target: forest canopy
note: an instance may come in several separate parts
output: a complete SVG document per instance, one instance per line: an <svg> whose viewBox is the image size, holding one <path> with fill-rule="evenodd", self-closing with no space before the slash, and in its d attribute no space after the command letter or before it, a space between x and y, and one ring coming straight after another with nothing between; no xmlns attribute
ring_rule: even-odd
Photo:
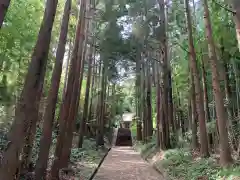
<svg viewBox="0 0 240 180"><path fill-rule="evenodd" d="M219 169L215 172L211 171L209 178L223 177L227 175L218 175L221 168L229 168L229 173L235 171L240 157L240 12L240 0L136 0L33 0L1 0L0 5L0 128L0 148L2 156L0 171L0 179L9 180L22 178L30 172L38 180L45 178L60 178L58 173L72 162L82 161L78 155L88 150L87 157L92 155L89 150L99 153L98 147L110 144L113 130L116 124L120 125L124 113L130 112L136 114L131 124L132 137L135 145L153 146L157 152L170 152L172 158L179 156L193 159L179 163L188 165L195 161L195 155L204 160L215 159L211 163ZM173 173L175 166L171 165L165 169L173 176L192 179L197 178L192 174L188 176ZM202 177L206 169L196 176ZM185 155L179 154L185 151L189 153Z"/></svg>

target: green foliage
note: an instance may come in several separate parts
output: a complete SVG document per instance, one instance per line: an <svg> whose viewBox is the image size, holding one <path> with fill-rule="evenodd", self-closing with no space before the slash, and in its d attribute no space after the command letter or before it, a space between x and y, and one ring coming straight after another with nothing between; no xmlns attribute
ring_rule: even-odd
<svg viewBox="0 0 240 180"><path fill-rule="evenodd" d="M81 161L84 159L84 160L89 161L93 161L97 159L100 159L101 157L102 152L97 150L96 149L96 144L94 139L85 139L83 144L83 148L72 148L71 151L71 155L70 159L72 162Z"/></svg>
<svg viewBox="0 0 240 180"><path fill-rule="evenodd" d="M33 145L32 154L32 161L34 164L37 160L40 146L40 141L42 133L42 129L39 127L37 127L35 136L35 140ZM49 157L50 155L51 159L54 153L54 149L57 141L57 129L54 129L52 133L52 144L50 148L50 152Z"/></svg>
<svg viewBox="0 0 240 180"><path fill-rule="evenodd" d="M23 83L29 60L31 53L36 41L36 39L40 25L43 12L43 1L25 0L12 0L10 6L2 28L0 32L0 67L1 71L0 76L0 87L1 95L3 95L0 99L1 103L5 101L9 102L13 100L19 90L19 86ZM4 96L2 92L5 92Z"/></svg>
<svg viewBox="0 0 240 180"><path fill-rule="evenodd" d="M232 176L239 176L239 170L240 166L234 166L227 169L222 169L217 163L215 159L211 158L206 159L202 158L193 159L192 156L191 152L187 149L172 149L174 150L169 150L164 153L164 158L161 162L159 161L163 168L165 168L169 175L175 178L189 180L196 180L199 178L208 178L209 180L213 180L220 179L223 177L228 178Z"/></svg>

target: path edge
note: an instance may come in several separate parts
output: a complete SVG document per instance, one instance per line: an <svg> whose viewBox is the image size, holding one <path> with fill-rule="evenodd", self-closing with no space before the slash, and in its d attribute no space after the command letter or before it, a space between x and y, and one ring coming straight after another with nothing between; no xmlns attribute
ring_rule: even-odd
<svg viewBox="0 0 240 180"><path fill-rule="evenodd" d="M88 180L93 180L93 179L97 173L100 167L108 154L112 148L111 146L110 148L108 148L107 152L105 154L102 158L98 165L93 172Z"/></svg>
<svg viewBox="0 0 240 180"><path fill-rule="evenodd" d="M162 175L165 180L175 180L169 176L166 171L162 170L165 168L161 168L161 169L157 167L155 163L151 163L148 159L148 156L144 158L143 154L140 152L133 146L133 148L136 152L140 153L141 158L146 162L156 171L160 174Z"/></svg>

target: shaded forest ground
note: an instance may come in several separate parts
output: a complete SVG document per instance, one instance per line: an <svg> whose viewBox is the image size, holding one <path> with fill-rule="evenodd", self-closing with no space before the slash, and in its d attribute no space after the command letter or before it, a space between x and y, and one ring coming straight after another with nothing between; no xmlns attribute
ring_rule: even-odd
<svg viewBox="0 0 240 180"><path fill-rule="evenodd" d="M240 180L240 164L238 161L232 166L228 168L221 168L219 164L219 154L214 154L209 158L200 158L200 153L197 151L192 151L189 142L185 139L181 139L180 143L176 146L179 148L172 149L165 151L160 151L156 146L156 137L153 137L146 145L141 142L136 142L135 140L134 147L135 150L141 153L142 157L150 163L151 163L154 168L165 176L166 179L191 180ZM134 131L133 127L133 136L135 136Z"/></svg>
<svg viewBox="0 0 240 180"><path fill-rule="evenodd" d="M96 146L95 139L85 139L82 148L79 148L75 147L75 141L77 141L77 138L73 138L73 147L71 150L71 155L70 160L69 167L64 170L67 171L68 175L64 174L62 176L63 179L68 179L73 178L82 179L86 180L90 178L99 164L102 159L107 152L108 151L107 147L104 147L96 149ZM7 145L7 143L6 138L9 127L7 126L2 126L0 130L0 152L1 158L3 152ZM40 140L41 134L41 130L38 126L33 149L32 159L32 163L33 162L36 162L38 156L39 150ZM49 171L54 158L54 152L56 144L57 132L56 128L53 134L53 145L52 145L50 150L49 159L48 169ZM26 174L20 176L20 179L25 180L31 175L31 172L26 172ZM33 169L34 171L35 164L33 163ZM105 139L106 140L106 144L108 144L107 140Z"/></svg>

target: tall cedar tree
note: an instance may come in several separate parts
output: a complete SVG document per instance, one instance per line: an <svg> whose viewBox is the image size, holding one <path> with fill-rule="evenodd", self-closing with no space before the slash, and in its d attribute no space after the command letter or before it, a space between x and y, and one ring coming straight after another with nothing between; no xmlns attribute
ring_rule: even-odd
<svg viewBox="0 0 240 180"><path fill-rule="evenodd" d="M83 18L84 25L82 31L83 33L81 34L82 38L80 38L79 44L79 48L77 58L79 62L79 65L77 69L75 74L77 75L74 81L73 95L71 101L71 105L69 114L68 118L67 135L65 136L66 142L63 147L61 159L62 159L62 165L63 163L66 167L71 153L73 134L74 121L75 122L79 107L80 96L81 94L84 71L85 60L87 56L87 40L86 35L88 32L88 28L89 22L88 20L86 21L87 18L85 16L88 14L86 14L89 9L86 9L89 5L87 0L85 7L85 12L84 19ZM79 74L77 73L80 72Z"/></svg>
<svg viewBox="0 0 240 180"><path fill-rule="evenodd" d="M163 107L163 115L164 117L161 121L163 125L162 126L162 130L164 131L163 136L165 148L170 148L170 137L168 115L168 95L169 97L168 88L168 64L167 45L166 25L165 5L165 4L164 0L158 0L158 2L160 10L160 25L161 23L159 42L160 40L161 48L160 46L161 50L163 75L163 81L162 88L163 92L162 96L163 100L161 103Z"/></svg>
<svg viewBox="0 0 240 180"><path fill-rule="evenodd" d="M141 115L140 115L142 111L141 108L141 100L140 102L141 96L141 91L140 87L141 77L141 67L140 58L140 54L138 51L136 58L136 96L137 104L136 108L137 116L136 122L137 120L137 140L140 141L142 140L141 123L140 119Z"/></svg>
<svg viewBox="0 0 240 180"><path fill-rule="evenodd" d="M204 63L206 56L207 55L203 55L202 58L201 64L202 76L203 91L204 107L205 115L205 119L208 123L210 120L210 115L209 106L208 93L207 82L207 78L205 66L205 61ZM208 142L211 147L210 148L212 147L213 143L213 138L212 133L209 133L208 136Z"/></svg>
<svg viewBox="0 0 240 180"><path fill-rule="evenodd" d="M78 147L81 148L83 143L83 137L86 131L86 126L88 111L89 102L90 88L91 83L92 69L93 56L93 41L91 47L90 45L90 50L88 60L88 70L87 79L85 95L84 106L83 113L80 126L79 137Z"/></svg>
<svg viewBox="0 0 240 180"><path fill-rule="evenodd" d="M192 30L192 24L190 14L189 1L187 0L185 0L186 12L187 21L188 35L189 42L190 56L189 61L190 59L190 65L191 71L193 75L193 80L195 88L196 104L198 117L200 130L200 141L201 147L200 145L201 154L202 156L207 157L209 156L208 146L208 142L206 126L205 117L204 107L203 100L202 88L200 82L200 76L197 65L197 59L195 50L194 46Z"/></svg>
<svg viewBox="0 0 240 180"><path fill-rule="evenodd" d="M198 148L198 144L197 127L197 118L196 103L195 88L193 80L193 76L191 70L190 71L190 77L191 91L190 89L191 97L191 117L192 123L191 121L192 137L192 147L193 149L197 149Z"/></svg>
<svg viewBox="0 0 240 180"><path fill-rule="evenodd" d="M209 11L208 6L208 2L207 0L203 0L204 12L204 17L206 36L207 41L208 39L209 58L211 66L212 74L212 80L213 92L215 100L216 108L217 121L218 125L220 142L220 162L222 166L226 166L232 163L231 151L230 150L228 139L228 132L227 128L226 123L227 116L225 107L224 106L223 95L221 91L218 73L219 72L218 67L218 63L213 36L212 33L212 28Z"/></svg>
<svg viewBox="0 0 240 180"><path fill-rule="evenodd" d="M47 166L49 151L52 140L52 127L55 115L55 111L57 100L60 81L61 78L62 68L63 59L65 51L65 47L67 39L68 29L69 20L71 9L71 0L66 0L63 17L62 20L61 30L59 38L58 46L56 54L56 60L55 65L53 70L51 86L48 94L47 105L44 117L43 132L40 142L40 148L35 172L36 176L36 180L40 180L45 177L46 170Z"/></svg>
<svg viewBox="0 0 240 180"><path fill-rule="evenodd" d="M156 101L157 105L156 103L157 113L157 146L160 147L161 147L161 131L160 133L161 127L160 129L161 122L160 124L161 118L160 120L161 116L160 113L161 113L160 109L161 105L160 104L161 98L160 81L159 66L160 66L158 62L156 62L156 80L157 92Z"/></svg>
<svg viewBox="0 0 240 180"><path fill-rule="evenodd" d="M13 180L19 163L19 155L22 149L24 138L27 134L26 134L28 126L31 122L28 120L35 120L31 117L33 117L37 106L36 102L38 94L39 86L41 82L41 78L45 76L46 67L51 37L51 34L54 20L58 1L56 0L47 0L45 11L41 27L39 33L36 45L33 52L31 61L25 81L21 96L16 108L15 119L11 128L8 139L9 143L7 148L5 152L0 171L0 179L9 180Z"/></svg>
<svg viewBox="0 0 240 180"><path fill-rule="evenodd" d="M147 68L146 73L147 77L146 78L147 83L146 86L146 97L147 113L147 139L150 139L152 137L153 131L152 113L152 89L150 88L152 88L151 84L152 86L150 71L150 67L151 61L148 61L146 67L147 65L146 70Z"/></svg>
<svg viewBox="0 0 240 180"><path fill-rule="evenodd" d="M69 136L69 132L68 134L69 129L71 129L70 125L71 125L74 119L70 119L68 118L70 114L70 106L73 105L71 101L74 95L73 99L77 97L76 92L72 92L74 91L78 91L79 87L74 85L77 85L75 80L79 80L79 75L81 67L81 60L79 56L82 52L83 35L85 23L84 21L85 17L85 9L86 3L85 1L81 1L80 10L77 28L76 32L74 48L73 49L71 62L66 92L64 100L61 106L62 106L60 116L60 130L59 134L57 138L57 141L55 153L55 157L51 170L51 178L53 179L57 179L58 177L58 173L59 169L65 166L65 162L62 162L62 153L64 145L68 140L64 139ZM78 51L81 50L81 52Z"/></svg>

